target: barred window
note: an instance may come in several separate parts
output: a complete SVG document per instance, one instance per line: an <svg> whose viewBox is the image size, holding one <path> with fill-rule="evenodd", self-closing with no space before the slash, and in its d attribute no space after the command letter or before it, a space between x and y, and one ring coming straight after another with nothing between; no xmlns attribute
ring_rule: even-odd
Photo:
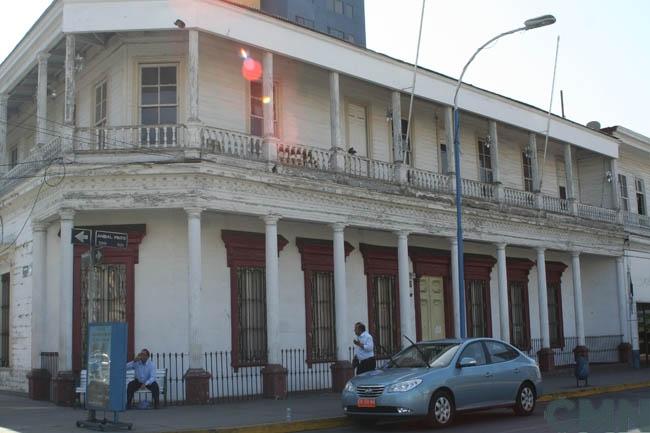
<svg viewBox="0 0 650 433"><path fill-rule="evenodd" d="M375 353L380 356L389 356L400 350L400 335L397 326L397 319L398 315L397 304L397 295L396 280L394 275L378 275L373 278L373 284L374 294L371 307L373 309L375 321L375 335L373 335L375 346Z"/></svg>
<svg viewBox="0 0 650 433"><path fill-rule="evenodd" d="M509 281L508 285L510 305L510 313L511 343L521 350L526 350L530 347L528 323L527 284L523 281Z"/></svg>
<svg viewBox="0 0 650 433"><path fill-rule="evenodd" d="M311 362L323 362L335 360L336 356L336 350L334 284L333 272L325 271L326 272L312 271L308 280L310 287L307 288L309 292L310 300L310 309L311 319L308 323L307 333L311 343Z"/></svg>
<svg viewBox="0 0 650 433"><path fill-rule="evenodd" d="M239 362L244 365L262 365L266 363L267 355L266 302L265 267L237 267L238 309L238 338Z"/></svg>
<svg viewBox="0 0 650 433"><path fill-rule="evenodd" d="M479 169L480 182L493 183L493 171L491 161L490 149L488 144L483 140L479 140L478 143Z"/></svg>
<svg viewBox="0 0 650 433"><path fill-rule="evenodd" d="M627 211L629 210L629 198L627 182L627 177L622 174L618 174L618 177L620 193L621 206L622 210Z"/></svg>
<svg viewBox="0 0 650 433"><path fill-rule="evenodd" d="M563 323L561 305L561 286L560 282L549 282L547 285L547 296L550 339L551 347L563 347Z"/></svg>
<svg viewBox="0 0 650 433"><path fill-rule="evenodd" d="M640 215L646 215L645 191L643 179L636 178L635 181L636 190L637 208L637 213Z"/></svg>
<svg viewBox="0 0 650 433"><path fill-rule="evenodd" d="M522 155L523 172L524 186L525 191L530 192L534 191L533 190L532 167L532 162L530 157L524 152Z"/></svg>
<svg viewBox="0 0 650 433"><path fill-rule="evenodd" d="M489 301L489 297L487 295L489 287L489 280L483 280L471 279L466 281L466 295L468 331L468 337L485 337L489 336L488 331L487 308L486 306Z"/></svg>
<svg viewBox="0 0 650 433"><path fill-rule="evenodd" d="M2 274L1 280L0 307L0 367L9 367L9 327L10 305L10 273Z"/></svg>

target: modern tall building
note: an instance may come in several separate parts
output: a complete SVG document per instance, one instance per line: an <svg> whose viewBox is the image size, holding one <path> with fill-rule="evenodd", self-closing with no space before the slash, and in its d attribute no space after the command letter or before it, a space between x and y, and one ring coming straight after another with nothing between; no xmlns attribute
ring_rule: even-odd
<svg viewBox="0 0 650 433"><path fill-rule="evenodd" d="M232 0L233 3L241 4L248 7L258 9L264 12L296 23L300 25L356 44L365 47L366 43L365 30L365 21L364 0L239 0Z"/></svg>

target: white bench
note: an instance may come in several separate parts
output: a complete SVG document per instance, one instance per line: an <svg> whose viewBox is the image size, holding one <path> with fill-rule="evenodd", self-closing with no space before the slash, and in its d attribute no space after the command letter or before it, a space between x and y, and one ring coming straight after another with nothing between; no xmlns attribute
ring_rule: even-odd
<svg viewBox="0 0 650 433"><path fill-rule="evenodd" d="M156 370L156 381L159 387L160 393L160 397L163 397L166 404L166 386L167 370L163 368ZM79 396L79 400L85 396L87 384L87 370L82 370L80 373L80 385L76 388L76 392ZM127 388L129 383L135 379L133 368L126 371L126 381L125 381ZM134 395L138 395L141 393L146 393L151 392L146 388L144 389L138 389Z"/></svg>

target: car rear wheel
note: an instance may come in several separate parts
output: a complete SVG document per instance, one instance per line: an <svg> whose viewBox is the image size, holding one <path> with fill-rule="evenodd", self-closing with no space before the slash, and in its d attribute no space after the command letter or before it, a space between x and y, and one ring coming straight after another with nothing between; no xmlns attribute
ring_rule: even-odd
<svg viewBox="0 0 650 433"><path fill-rule="evenodd" d="M526 416L531 415L534 411L536 403L536 395L534 387L529 383L523 383L519 389L517 395L516 403L514 407L514 410L517 415Z"/></svg>
<svg viewBox="0 0 650 433"><path fill-rule="evenodd" d="M434 427L442 427L450 425L454 419L455 409L453 399L448 391L437 391L433 396L430 403L429 412L429 418L430 424Z"/></svg>

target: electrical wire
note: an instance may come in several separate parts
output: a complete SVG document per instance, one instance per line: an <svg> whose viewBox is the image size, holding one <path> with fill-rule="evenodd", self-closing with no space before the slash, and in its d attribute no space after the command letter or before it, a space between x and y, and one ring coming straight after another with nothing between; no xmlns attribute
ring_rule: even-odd
<svg viewBox="0 0 650 433"><path fill-rule="evenodd" d="M545 140L543 158L543 162L540 169L540 192L543 184L544 173L544 169L546 161L547 155L549 137L550 131L551 118L552 112L551 114L552 107L556 77L558 58L559 52L560 38L559 34L557 37L555 57L551 90L549 107L547 115L547 122L545 134Z"/></svg>
<svg viewBox="0 0 650 433"><path fill-rule="evenodd" d="M417 75L418 62L419 58L421 40L423 24L423 20L426 0L422 0L422 4L420 21L416 54L413 71L413 75L410 98L408 119L407 126L406 137L407 143L411 144L410 143L410 133L412 120L412 116L414 97L415 87ZM403 162L406 155L406 150L403 142L401 151Z"/></svg>

